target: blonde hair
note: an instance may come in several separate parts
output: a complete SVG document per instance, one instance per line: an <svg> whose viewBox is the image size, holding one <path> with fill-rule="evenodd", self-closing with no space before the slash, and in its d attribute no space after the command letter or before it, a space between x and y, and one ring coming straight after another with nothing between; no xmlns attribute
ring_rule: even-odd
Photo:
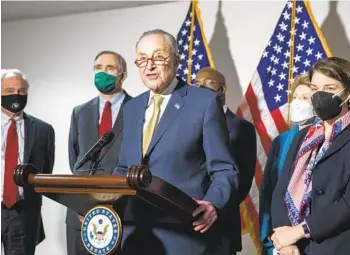
<svg viewBox="0 0 350 255"><path fill-rule="evenodd" d="M291 85L289 92L290 92L290 100L288 106L288 112L290 108L290 104L292 100L292 97L297 87L301 85L304 85L310 88L311 87L310 83L309 72L305 73L296 77L296 78ZM289 117L289 121L288 124L289 128L291 128L295 125L294 124Z"/></svg>
<svg viewBox="0 0 350 255"><path fill-rule="evenodd" d="M292 96L298 86L301 85L305 85L309 87L310 87L310 80L309 75L310 74L307 73L303 74L297 77L291 85L290 92L290 93Z"/></svg>

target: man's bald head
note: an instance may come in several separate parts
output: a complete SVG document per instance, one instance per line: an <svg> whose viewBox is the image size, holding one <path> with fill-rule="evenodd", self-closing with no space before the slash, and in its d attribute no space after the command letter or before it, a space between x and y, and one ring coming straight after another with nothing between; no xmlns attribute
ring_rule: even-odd
<svg viewBox="0 0 350 255"><path fill-rule="evenodd" d="M213 68L209 67L205 67L198 71L197 75L196 76L196 85L199 87L204 87L213 91L217 93L220 97L223 104L225 104L225 95L226 87L225 78L223 74L217 70Z"/></svg>

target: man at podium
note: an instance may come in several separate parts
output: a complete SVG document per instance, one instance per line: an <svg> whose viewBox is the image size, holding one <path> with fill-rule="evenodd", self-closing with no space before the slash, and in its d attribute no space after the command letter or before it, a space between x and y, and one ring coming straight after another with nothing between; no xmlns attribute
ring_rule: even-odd
<svg viewBox="0 0 350 255"><path fill-rule="evenodd" d="M238 172L230 150L229 139L223 110L219 99L214 92L190 86L175 77L179 62L178 50L175 38L167 32L158 29L143 33L136 45L136 59L135 63L139 70L144 85L151 90L144 93L130 101L125 105L123 113L124 118L123 141L118 166L113 173L117 175L125 175L128 166L144 164L148 166L152 174L168 182L178 188L197 201L198 207L192 215L197 219L192 223L185 223L167 213L157 209L135 196L129 198L123 215L123 234L121 246L123 254L130 255L155 254L180 255L218 254L222 255L230 254L230 240L223 235L221 228L220 216L231 195L236 193L238 182Z"/></svg>

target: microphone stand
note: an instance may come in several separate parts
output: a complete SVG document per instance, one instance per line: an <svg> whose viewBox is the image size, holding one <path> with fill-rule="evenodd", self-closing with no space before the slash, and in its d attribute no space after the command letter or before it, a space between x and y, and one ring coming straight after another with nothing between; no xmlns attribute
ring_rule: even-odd
<svg viewBox="0 0 350 255"><path fill-rule="evenodd" d="M95 160L96 161L91 161L90 166L90 168L91 172L90 170L89 175L94 175L96 170L97 170L99 161Z"/></svg>
<svg viewBox="0 0 350 255"><path fill-rule="evenodd" d="M99 165L104 156L104 155L99 156L99 153L95 153L90 160L90 165L89 169L75 169L76 172L89 172L89 175L91 175L95 174L96 171L104 171L104 169L100 168L99 169L100 165Z"/></svg>
<svg viewBox="0 0 350 255"><path fill-rule="evenodd" d="M90 165L89 169L80 170L76 169L75 170L75 171L80 172L89 172L89 174L90 176L95 174L96 171L103 171L105 170L98 167L100 167L100 163L104 157L106 153L105 152L103 148L102 150L93 154L92 155L90 160Z"/></svg>
<svg viewBox="0 0 350 255"><path fill-rule="evenodd" d="M99 157L100 153L95 153L91 159L90 164L90 170L89 175L94 175L97 169L98 170L99 168L99 164L102 159L102 158Z"/></svg>

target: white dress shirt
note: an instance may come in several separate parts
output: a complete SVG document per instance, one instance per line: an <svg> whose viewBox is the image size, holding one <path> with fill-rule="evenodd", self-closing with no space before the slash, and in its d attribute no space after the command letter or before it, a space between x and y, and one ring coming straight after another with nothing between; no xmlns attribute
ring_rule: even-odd
<svg viewBox="0 0 350 255"><path fill-rule="evenodd" d="M112 127L113 127L119 113L120 109L125 97L125 95L124 91L121 91L121 92L117 94L110 100L107 100L111 102L112 120ZM99 123L101 123L102 116L105 104L108 101L101 96L99 96Z"/></svg>
<svg viewBox="0 0 350 255"><path fill-rule="evenodd" d="M160 114L158 120L158 124L164 112L172 94L174 90L178 83L178 81L175 77L174 79L169 85L163 92L161 95L164 98L161 105ZM146 127L150 121L154 111L154 104L152 99L155 93L152 91L150 91L149 102L148 100L147 108L145 112L145 118L144 122L143 131L144 132Z"/></svg>
<svg viewBox="0 0 350 255"><path fill-rule="evenodd" d="M4 178L5 174L5 161L6 143L8 130L11 124L10 117L2 112L1 113L1 140L2 144L1 149L1 197L3 201ZM17 134L18 138L19 153L18 164L22 164L23 162L24 150L24 140L25 136L24 131L24 124L23 113L21 113L21 114L15 117ZM23 199L23 189L22 187L18 187L19 194Z"/></svg>
<svg viewBox="0 0 350 255"><path fill-rule="evenodd" d="M226 105L224 105L223 108L224 113L226 114L227 110L228 110L228 106Z"/></svg>

